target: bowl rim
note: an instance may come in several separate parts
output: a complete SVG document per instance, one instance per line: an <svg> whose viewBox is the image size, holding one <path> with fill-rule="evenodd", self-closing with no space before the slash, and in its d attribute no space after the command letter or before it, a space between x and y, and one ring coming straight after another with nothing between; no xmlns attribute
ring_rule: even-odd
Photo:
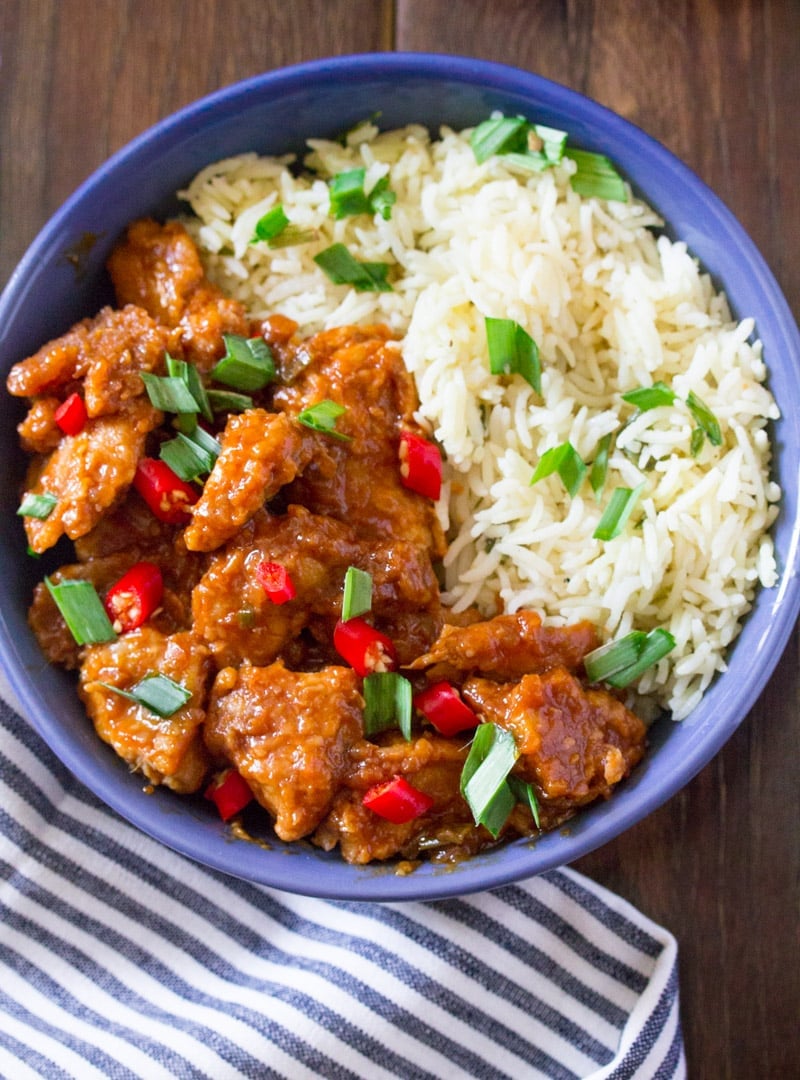
<svg viewBox="0 0 800 1080"><path fill-rule="evenodd" d="M619 835L659 807L684 786L712 759L747 715L773 674L800 613L800 524L796 514L786 526L791 529L784 563L769 606L773 614L760 636L751 643L761 662L737 687L733 709L715 722L704 721L677 768L650 789L642 788L639 801L622 800L617 792L609 804L614 814L596 814L585 829L579 821L567 837L553 832L531 842L515 841L472 861L474 869L447 873L435 868L400 878L383 867L350 867L337 857L340 881L316 878L311 870L298 876L294 858L284 860L285 870L272 860L268 874L239 873L223 844L210 851L204 843L174 838L170 814L152 815L148 799L132 811L126 789L111 775L97 775L59 725L17 656L13 633L0 606L0 662L26 716L57 757L95 795L131 823L160 842L206 866L276 889L335 899L402 900L437 899L497 887L575 860ZM521 96L566 112L577 110L602 126L603 138L626 138L645 159L654 161L679 183L689 185L715 224L736 238L762 291L770 300L772 317L788 349L787 360L800 370L800 335L788 304L774 276L744 228L714 192L685 164L644 130L589 97L535 73L501 63L433 52L354 53L314 60L272 70L232 83L189 103L155 123L120 148L86 178L45 223L11 275L0 297L0 349L6 324L24 304L26 282L33 266L47 256L65 221L96 189L142 158L156 158L177 132L212 115L223 122L253 95L267 95L276 88L283 93L312 81L338 83L345 71L349 78L366 81L387 77L486 87L508 96ZM704 701L715 695L713 684ZM743 637L751 615L744 620Z"/></svg>

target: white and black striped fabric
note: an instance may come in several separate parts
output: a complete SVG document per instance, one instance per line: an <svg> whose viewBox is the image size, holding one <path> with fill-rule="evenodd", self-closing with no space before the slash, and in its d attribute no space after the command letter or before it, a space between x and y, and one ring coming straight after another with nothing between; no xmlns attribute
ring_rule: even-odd
<svg viewBox="0 0 800 1080"><path fill-rule="evenodd" d="M352 1078L420 1080L431 1078L681 1078L686 1073L679 1019L675 940L623 901L568 869L478 895L432 903L380 904L337 903L288 895L229 878L176 855L129 826L76 782L24 721L0 701L0 1076L14 1080L34 1077L115 1080L173 1078Z"/></svg>

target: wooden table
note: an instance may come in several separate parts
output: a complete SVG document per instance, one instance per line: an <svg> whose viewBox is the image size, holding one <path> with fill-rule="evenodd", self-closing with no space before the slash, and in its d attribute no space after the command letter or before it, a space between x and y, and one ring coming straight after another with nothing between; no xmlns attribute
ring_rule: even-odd
<svg viewBox="0 0 800 1080"><path fill-rule="evenodd" d="M363 0L1 0L0 13L0 283L4 282L41 225L78 183L118 147L173 110L221 85L289 63L345 52L400 50L458 53L516 64L584 92L643 127L687 162L728 204L760 247L794 309L800 315L800 123L800 4L793 0ZM797 907L800 834L798 667L796 634L760 701L718 757L671 802L615 842L581 860L578 867L672 930L679 941L683 1019L691 1077L773 1080L800 1075L800 962Z"/></svg>

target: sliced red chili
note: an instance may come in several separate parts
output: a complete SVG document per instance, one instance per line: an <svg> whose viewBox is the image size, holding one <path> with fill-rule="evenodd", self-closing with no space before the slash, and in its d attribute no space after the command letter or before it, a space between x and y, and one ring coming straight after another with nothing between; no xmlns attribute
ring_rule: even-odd
<svg viewBox="0 0 800 1080"><path fill-rule="evenodd" d="M167 524L186 524L190 519L188 508L198 500L199 492L187 482L183 480L161 459L142 458L138 464L132 485L146 502L156 517Z"/></svg>
<svg viewBox="0 0 800 1080"><path fill-rule="evenodd" d="M239 772L234 768L229 768L220 773L208 786L204 793L204 797L214 802L222 819L226 821L245 808L254 797L251 789Z"/></svg>
<svg viewBox="0 0 800 1080"><path fill-rule="evenodd" d="M441 492L442 472L442 460L440 451L436 444L414 433L405 431L401 434L399 447L400 475L403 486L435 501L439 498Z"/></svg>
<svg viewBox="0 0 800 1080"><path fill-rule="evenodd" d="M398 661L394 645L390 639L360 617L355 617L344 621L340 620L335 626L333 638L335 649L361 677L378 672L394 670Z"/></svg>
<svg viewBox="0 0 800 1080"><path fill-rule="evenodd" d="M274 603L279 605L296 598L296 589L286 567L282 563L265 561L259 564L255 574L270 600Z"/></svg>
<svg viewBox="0 0 800 1080"><path fill-rule="evenodd" d="M412 786L403 777L398 775L388 782L375 785L367 791L362 800L364 806L381 817L395 824L404 824L426 813L434 805L434 799L429 795Z"/></svg>
<svg viewBox="0 0 800 1080"><path fill-rule="evenodd" d="M457 689L446 681L439 681L414 696L413 704L433 725L442 735L451 736L465 730L475 728L479 722L479 717L461 697Z"/></svg>
<svg viewBox="0 0 800 1080"><path fill-rule="evenodd" d="M105 608L114 629L118 634L139 628L157 609L161 602L163 594L163 578L159 567L152 562L142 561L132 566L108 591L105 598Z"/></svg>
<svg viewBox="0 0 800 1080"><path fill-rule="evenodd" d="M74 392L67 397L55 411L54 420L61 430L68 435L77 435L83 428L87 420L87 410L84 402L78 393Z"/></svg>

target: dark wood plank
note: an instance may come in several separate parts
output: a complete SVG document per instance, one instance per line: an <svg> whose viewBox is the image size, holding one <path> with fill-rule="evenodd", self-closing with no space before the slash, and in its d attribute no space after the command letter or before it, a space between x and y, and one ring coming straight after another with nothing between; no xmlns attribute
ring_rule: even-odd
<svg viewBox="0 0 800 1080"><path fill-rule="evenodd" d="M426 0L397 0L397 48L429 48L512 63L582 91L638 124L684 159L728 204L758 244L798 315L800 311L800 264L794 240L800 233L800 191L792 175L800 155L800 131L794 107L800 93L800 5L790 0L682 0L634 5L623 0ZM764 694L722 753L679 795L623 837L579 861L578 868L619 893L677 934L680 950L682 1010L691 1077L780 1077L799 1074L800 1058L797 1023L800 1000L800 967L797 963L797 883L800 878L800 805L796 764L800 733L797 633Z"/></svg>
<svg viewBox="0 0 800 1080"><path fill-rule="evenodd" d="M4 0L0 7L0 41L4 47L0 69L0 204L5 208L0 246L0 282L4 282L40 226L81 181L108 156L153 123L187 103L221 86L282 65L345 52L378 51L391 46L391 0L292 0L291 4L256 0L24 0Z"/></svg>

